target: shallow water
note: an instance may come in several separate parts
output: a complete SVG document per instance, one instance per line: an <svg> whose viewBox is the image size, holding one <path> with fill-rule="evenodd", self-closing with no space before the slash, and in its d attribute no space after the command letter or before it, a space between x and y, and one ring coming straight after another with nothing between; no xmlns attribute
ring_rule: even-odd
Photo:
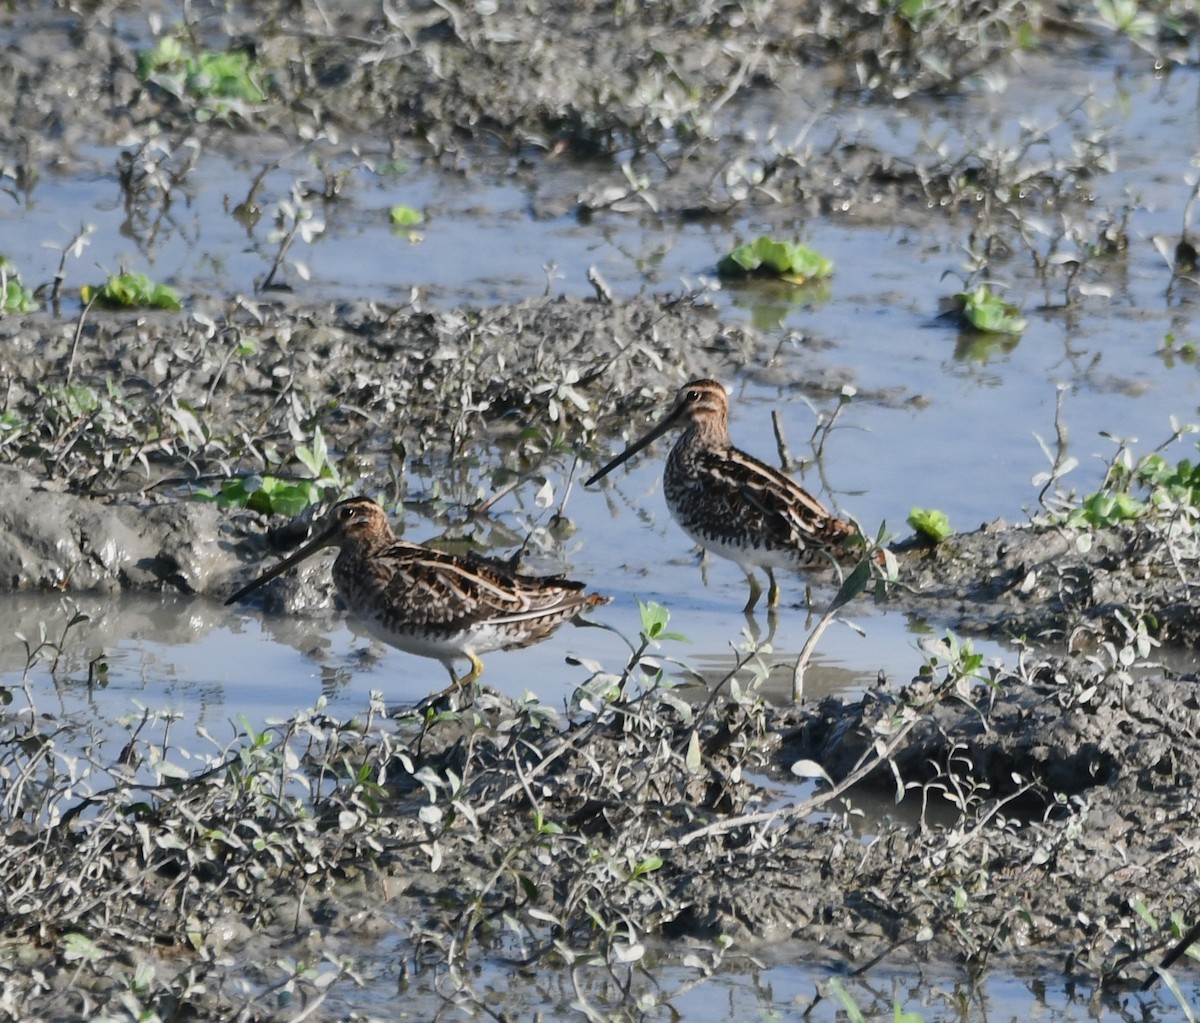
<svg viewBox="0 0 1200 1023"><path fill-rule="evenodd" d="M545 214L546 184L535 174L459 177L414 162L402 171L351 169L341 199L319 209L326 231L292 253L312 275L286 277L304 299L404 301L414 286L438 304L515 300L544 292L590 294L585 271L594 263L620 296L700 282L734 241L783 227L835 260L837 270L827 299L781 307L751 291L715 291L726 318L765 324L760 364L731 385L735 442L763 458L775 458L770 412L779 408L793 453L803 454L815 422L803 384L833 378L858 388L805 484L872 530L883 520L899 535L911 506L939 507L963 531L998 516L1019 520L1037 499L1029 479L1046 466L1034 435L1052 439L1057 388L1063 385L1076 488L1094 490L1113 445L1099 433L1138 438L1143 452L1170 435L1169 417L1197 418L1198 366L1160 355L1165 335L1200 343L1189 296L1168 298L1166 267L1151 239L1181 230L1193 154L1178 139L1194 135L1198 87L1189 75L1127 75L1120 61L1066 58L1029 59L1029 75L949 104L919 104L902 111L848 103L821 120L818 132L887 136L902 150L953 142L971 121L992 119L997 140L1012 139L1016 119L1051 122L1063 97L1091 91L1090 114L1118 154L1115 172L1093 181L1100 197L1136 196L1129 253L1104 278L1112 297L1087 297L1068 316L1015 259L1011 289L1030 322L1019 342L980 343L938 320L938 301L955 290L968 221L929 215L919 226L795 218L765 210L725 227L678 224L652 216ZM336 714L361 711L371 689L404 703L446 684L441 666L373 645L338 621L285 621L203 600L126 598L77 601L90 620L73 629L57 673L40 661L27 675L39 709L114 722L142 706L169 707L215 733L229 722L285 717L325 695ZM317 180L305 151L232 157L205 150L165 218L150 224L130 217L120 201L113 150L92 150L89 166L45 175L25 205L4 207L4 253L32 283L53 277L61 247L84 221L97 226L85 255L71 270L77 284L123 265L200 294L248 293L274 256L270 212L299 179ZM567 511L578 525L568 569L615 599L592 616L631 640L638 632L637 598L664 603L689 643L667 644L661 652L718 679L744 641L744 579L733 564L710 560L703 573L686 539L668 519L658 480L666 445L660 444L595 491L574 490ZM861 1005L918 1007L928 1020L1029 1018L1030 1006L1043 1020L1178 1018L1179 1008L1165 992L1097 1001L1062 984L1038 988L998 970L960 1003L928 973L873 970L869 989L845 982ZM922 662L918 639L939 627L863 603L848 612L866 636L840 625L823 637L806 695L861 691L882 672L903 683ZM488 657L484 682L516 696L533 684L544 702L561 706L590 672L567 657L620 669L627 647L609 630L565 627L545 645ZM671 1001L689 1019L800 1018L827 969L782 961L730 973ZM773 643L771 695L786 699L791 663L808 633L802 577L789 577ZM36 636L39 620L57 637L67 619L56 598L23 594L0 599L0 637ZM248 229L229 213L268 162L261 188L262 220ZM18 685L27 657L16 639L0 643L0 683ZM399 202L425 210L428 221L414 233L391 229L386 211ZM101 655L109 665L104 685L87 684L88 664ZM382 962L365 974L394 992L395 974ZM796 114L762 108L735 112L749 121ZM1011 656L1001 644L976 643L989 657ZM562 174L588 185L586 168L562 167ZM832 593L830 582L814 581L817 606ZM823 1002L809 1019L834 1019L832 1004ZM406 536L421 539L423 522L411 522Z"/></svg>

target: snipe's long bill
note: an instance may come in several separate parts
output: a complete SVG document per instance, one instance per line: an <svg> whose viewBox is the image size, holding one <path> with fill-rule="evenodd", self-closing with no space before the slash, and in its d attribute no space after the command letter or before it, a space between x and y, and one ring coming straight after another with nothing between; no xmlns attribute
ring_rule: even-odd
<svg viewBox="0 0 1200 1023"><path fill-rule="evenodd" d="M768 605L777 606L780 595L773 568L805 568L836 560L857 560L863 545L856 527L831 513L789 476L733 446L728 433L729 402L721 383L701 378L681 387L668 413L652 429L588 479L584 485L594 484L671 429L682 425L683 431L668 455L663 479L665 499L672 516L694 542L707 550L738 563L751 585L746 611L754 609L762 591L752 569L764 568L770 582Z"/></svg>
<svg viewBox="0 0 1200 1023"><path fill-rule="evenodd" d="M516 573L488 560L463 558L400 540L395 535L381 506L367 497L352 497L332 507L316 536L302 548L237 591L225 603L231 605L326 546L340 548L332 569L336 588L348 608L378 639L403 651L437 659L445 665L456 685L469 685L477 680L484 669L479 655L495 650L522 647L545 639L559 626L587 609L607 603L610 598L584 592L585 584L560 577L540 577ZM453 669L456 658L470 661L471 670L459 678Z"/></svg>

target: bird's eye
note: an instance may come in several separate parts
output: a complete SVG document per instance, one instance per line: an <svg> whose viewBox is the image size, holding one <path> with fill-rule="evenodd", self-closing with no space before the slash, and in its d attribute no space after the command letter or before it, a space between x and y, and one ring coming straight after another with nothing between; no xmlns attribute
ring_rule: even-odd
<svg viewBox="0 0 1200 1023"><path fill-rule="evenodd" d="M701 395L698 390L693 390L689 391L686 399L691 402L696 402L700 400Z"/></svg>

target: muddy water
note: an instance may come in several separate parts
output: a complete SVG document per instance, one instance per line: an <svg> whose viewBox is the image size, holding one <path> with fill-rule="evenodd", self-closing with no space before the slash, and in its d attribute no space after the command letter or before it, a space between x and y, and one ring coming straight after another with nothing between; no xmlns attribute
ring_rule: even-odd
<svg viewBox="0 0 1200 1023"><path fill-rule="evenodd" d="M769 412L778 407L793 454L804 454L818 412L829 413L845 383L858 390L805 483L872 530L883 520L897 533L913 504L940 508L963 530L999 515L1019 519L1036 497L1029 478L1044 465L1034 434L1051 438L1057 388L1066 386L1065 416L1080 491L1095 488L1111 445L1099 431L1141 439L1143 451L1168 435L1168 417L1196 418L1197 367L1157 354L1169 332L1180 342L1200 342L1188 305L1166 295L1167 273L1152 238L1181 228L1191 150L1177 143L1195 125L1196 87L1182 74L1157 80L1134 53L1135 78L1114 61L1029 61L1026 75L948 106L927 105L902 117L877 107L832 109L815 131L881 137L917 151L963 135L964 124L993 118L997 142L1011 141L1016 120L1056 121L1064 96L1091 90L1090 113L1118 155L1113 173L1095 181L1100 198L1137 195L1129 252L1095 284L1110 294L1085 296L1069 314L1059 309L1060 287L1041 289L1020 261L1009 282L1030 323L1020 342L980 341L936 318L963 265L964 224L919 215L813 219L772 207L723 226L684 225L649 213L576 218L569 193L596 185L576 167L459 178L414 161L405 169L370 172L340 152L318 153L332 170L351 167L341 199L320 208L326 231L292 253L311 275L287 274L297 296L309 302L359 297L401 302L415 286L437 305L512 300L543 292L589 294L585 270L598 266L618 297L699 283L733 241L769 230L793 233L835 260L838 270L828 293L797 304L755 291L723 290L712 295L726 317L764 328L759 363L734 381L734 439L761 457L775 454ZM29 673L40 708L117 718L140 705L173 707L210 730L242 714L253 720L286 715L322 696L351 714L374 688L397 701L443 684L441 667L373 646L340 623L279 621L205 601L124 599L80 604L92 620L78 628L55 676L41 663ZM274 252L269 214L249 229L229 214L261 168L278 163L261 181L263 206L286 199L296 179L315 180L307 151L235 157L204 151L166 219L140 223L121 205L113 171L116 149L94 148L68 173L47 174L26 206L4 210L4 252L31 281L49 280L59 259L43 243L64 244L82 220L97 226L83 263L88 267L144 269L188 292L226 296L263 277ZM666 514L658 481L665 448L661 445L599 492L574 491L567 510L578 526L569 555L569 570L615 598L596 618L632 638L638 629L636 598L662 601L689 642L663 649L711 677L721 674L746 630L769 631L767 620L744 621L742 574L727 562L701 566ZM1033 1009L1050 1020L1117 1018L1133 1011L1166 1020L1179 1013L1167 994L1098 1003L995 972L981 990L963 993L916 968L851 988L860 1005L887 1008L892 997L933 1019L1022 1018ZM867 636L839 626L825 637L809 692L862 690L881 672L905 680L920 663L918 638L939 626L865 606L849 613ZM726 980L679 997L673 1007L693 1019L743 1018L760 1012L799 1018L828 966L795 962L735 963ZM544 701L559 704L588 670L564 663L567 656L619 667L625 647L603 629L565 629L539 648L489 657L485 682L517 695L534 680ZM787 665L808 634L802 580L790 577L773 643L773 692L785 693ZM41 620L53 636L65 618L56 601L23 597L0 600L0 636L34 635ZM378 946L361 950L370 984L363 1005L385 1001L397 982L394 966ZM387 225L387 209L396 202L422 208L428 219L412 236ZM782 123L782 137L799 128L787 110L733 109L730 116ZM11 641L0 647L4 682L20 679L25 648ZM824 385L827 401L813 410L796 395L796 380ZM103 654L109 666L104 685L86 685L87 664ZM980 644L990 657L1012 656L999 644ZM420 540L424 523L415 521L405 535ZM827 1002L811 1018L834 1018ZM818 580L816 603L832 591Z"/></svg>

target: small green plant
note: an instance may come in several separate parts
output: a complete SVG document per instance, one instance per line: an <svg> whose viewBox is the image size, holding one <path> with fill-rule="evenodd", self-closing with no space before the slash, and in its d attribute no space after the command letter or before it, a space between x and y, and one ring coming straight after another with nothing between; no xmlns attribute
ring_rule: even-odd
<svg viewBox="0 0 1200 1023"><path fill-rule="evenodd" d="M665 631L670 617L668 609L662 605L652 601L645 603L638 600L638 606L641 618L642 634L645 640L654 642L665 641L687 641L683 634Z"/></svg>
<svg viewBox="0 0 1200 1023"><path fill-rule="evenodd" d="M151 308L178 311L183 308L177 292L167 285L152 283L145 274L122 273L110 276L104 284L96 286L85 285L80 292L85 303L95 301L99 306L116 309L139 308Z"/></svg>
<svg viewBox="0 0 1200 1023"><path fill-rule="evenodd" d="M37 311L38 304L31 290L22 285L12 263L0 255L0 313L23 313Z"/></svg>
<svg viewBox="0 0 1200 1023"><path fill-rule="evenodd" d="M973 329L986 333L1021 334L1027 325L1015 306L996 295L985 285L980 285L973 290L959 293L954 296L955 305L962 320Z"/></svg>
<svg viewBox="0 0 1200 1023"><path fill-rule="evenodd" d="M945 513L935 509L926 509L913 507L907 518L907 523L919 534L926 537L936 543L942 542L955 532L951 526Z"/></svg>
<svg viewBox="0 0 1200 1023"><path fill-rule="evenodd" d="M1142 518L1162 505L1200 507L1200 462L1194 464L1187 458L1173 464L1155 452L1138 459L1130 467L1115 461L1101 489L1087 496L1078 508L1073 509L1067 516L1067 524L1071 526L1105 527ZM1148 492L1145 500L1135 496L1132 491L1139 488Z"/></svg>
<svg viewBox="0 0 1200 1023"><path fill-rule="evenodd" d="M1068 514L1066 524L1073 527L1085 527L1102 528L1114 526L1122 522L1131 521L1141 518L1147 512L1149 505L1125 491L1098 491L1085 498L1080 506Z"/></svg>
<svg viewBox="0 0 1200 1023"><path fill-rule="evenodd" d="M1194 342L1188 341L1180 341L1173 332L1168 332L1164 337L1163 343L1156 354L1161 357L1168 368L1172 367L1176 361L1190 365L1196 363L1197 353L1197 348Z"/></svg>
<svg viewBox="0 0 1200 1023"><path fill-rule="evenodd" d="M390 210L390 220L393 225L404 227L411 227L423 224L425 219L424 215L421 211L407 205L395 205Z"/></svg>
<svg viewBox="0 0 1200 1023"><path fill-rule="evenodd" d="M323 433L318 426L315 431L312 447L298 446L294 455L312 475L311 479L291 479L268 474L244 476L224 481L216 492L206 488L198 491L194 495L197 500L215 502L220 508L243 507L263 513L295 517L322 500L328 491L341 489L340 475L330 461Z"/></svg>
<svg viewBox="0 0 1200 1023"><path fill-rule="evenodd" d="M324 490L312 481L302 480L291 480L271 475L252 475L224 481L217 492L206 489L197 491L195 495L198 500L215 501L220 508L243 507L266 514L279 514L293 518L321 500Z"/></svg>
<svg viewBox="0 0 1200 1023"><path fill-rule="evenodd" d="M718 262L717 270L721 277L732 278L745 277L752 274L778 278L797 284L830 277L833 271L833 262L810 248L799 244L781 241L764 236L739 246Z"/></svg>
<svg viewBox="0 0 1200 1023"><path fill-rule="evenodd" d="M154 83L177 97L187 94L203 99L240 100L251 103L262 103L266 93L258 79L257 71L249 54L243 51L223 52L204 51L187 55L179 38L174 35L164 35L153 49L139 52L137 74L142 81Z"/></svg>
<svg viewBox="0 0 1200 1023"><path fill-rule="evenodd" d="M967 697L971 683L980 682L994 688L997 684L995 670L985 666L983 654L974 650L972 641L968 638L962 638L948 629L944 637L937 639L930 638L922 641L921 646L926 656L926 662L918 669L918 677L936 686L941 686L963 698Z"/></svg>

